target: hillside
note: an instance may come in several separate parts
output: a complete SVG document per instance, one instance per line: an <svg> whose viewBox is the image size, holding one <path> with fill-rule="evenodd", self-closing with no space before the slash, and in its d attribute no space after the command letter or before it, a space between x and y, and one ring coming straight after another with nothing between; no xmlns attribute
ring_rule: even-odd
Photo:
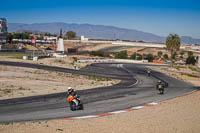
<svg viewBox="0 0 200 133"><path fill-rule="evenodd" d="M111 26L98 25L84 24L72 24L57 22L53 22L55 23L35 23L31 24L13 23L9 23L8 26L8 31L11 32L16 32L24 30L28 31L47 32L54 34L58 34L59 30L62 28L64 33L70 30L71 30L77 33L77 37L83 35L91 39L99 39L114 40L118 39L123 40L140 41L153 42L164 42L166 37L162 37L151 33L130 29L128 29ZM185 36L180 39L182 39L182 43L191 44L200 44L200 39L196 39L189 37Z"/></svg>

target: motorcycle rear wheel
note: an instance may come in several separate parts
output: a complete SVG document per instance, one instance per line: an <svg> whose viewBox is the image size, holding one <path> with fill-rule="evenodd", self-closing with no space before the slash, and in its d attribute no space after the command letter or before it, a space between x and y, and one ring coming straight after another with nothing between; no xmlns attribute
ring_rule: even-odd
<svg viewBox="0 0 200 133"><path fill-rule="evenodd" d="M77 110L76 109L76 105L73 101L72 103L71 101L70 106L71 111Z"/></svg>

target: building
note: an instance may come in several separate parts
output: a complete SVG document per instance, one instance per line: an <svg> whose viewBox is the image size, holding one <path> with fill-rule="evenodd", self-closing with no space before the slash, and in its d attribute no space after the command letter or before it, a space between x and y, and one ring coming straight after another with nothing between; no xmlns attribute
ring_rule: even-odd
<svg viewBox="0 0 200 133"><path fill-rule="evenodd" d="M88 41L89 39L84 37L82 34L81 39L81 41Z"/></svg>
<svg viewBox="0 0 200 133"><path fill-rule="evenodd" d="M7 31L7 22L5 18L0 18L0 45L5 44L6 43Z"/></svg>
<svg viewBox="0 0 200 133"><path fill-rule="evenodd" d="M57 40L57 37L51 36L44 36L44 39L47 40Z"/></svg>

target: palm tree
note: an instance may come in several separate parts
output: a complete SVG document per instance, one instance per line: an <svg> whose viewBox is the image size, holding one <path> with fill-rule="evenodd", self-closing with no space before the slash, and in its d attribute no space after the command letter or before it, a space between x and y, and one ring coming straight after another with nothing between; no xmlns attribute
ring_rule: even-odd
<svg viewBox="0 0 200 133"><path fill-rule="evenodd" d="M169 34L167 38L166 39L166 45L167 49L171 52L171 56L172 66L173 64L173 56L172 56L175 52L176 54L176 50L177 51L180 49L181 43L180 37L176 34Z"/></svg>

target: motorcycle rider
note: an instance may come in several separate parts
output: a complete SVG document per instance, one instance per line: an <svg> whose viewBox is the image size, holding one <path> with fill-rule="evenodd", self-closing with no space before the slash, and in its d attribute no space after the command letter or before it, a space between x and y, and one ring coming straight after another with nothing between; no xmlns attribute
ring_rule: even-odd
<svg viewBox="0 0 200 133"><path fill-rule="evenodd" d="M79 97L76 92L75 89L71 88L73 87L68 87L68 93L67 97L71 97L71 96L78 100L78 102L80 102Z"/></svg>
<svg viewBox="0 0 200 133"><path fill-rule="evenodd" d="M164 83L160 80L159 79L156 85L156 89L159 90L164 90Z"/></svg>
<svg viewBox="0 0 200 133"><path fill-rule="evenodd" d="M150 77L151 71L148 69L147 71L148 77Z"/></svg>

